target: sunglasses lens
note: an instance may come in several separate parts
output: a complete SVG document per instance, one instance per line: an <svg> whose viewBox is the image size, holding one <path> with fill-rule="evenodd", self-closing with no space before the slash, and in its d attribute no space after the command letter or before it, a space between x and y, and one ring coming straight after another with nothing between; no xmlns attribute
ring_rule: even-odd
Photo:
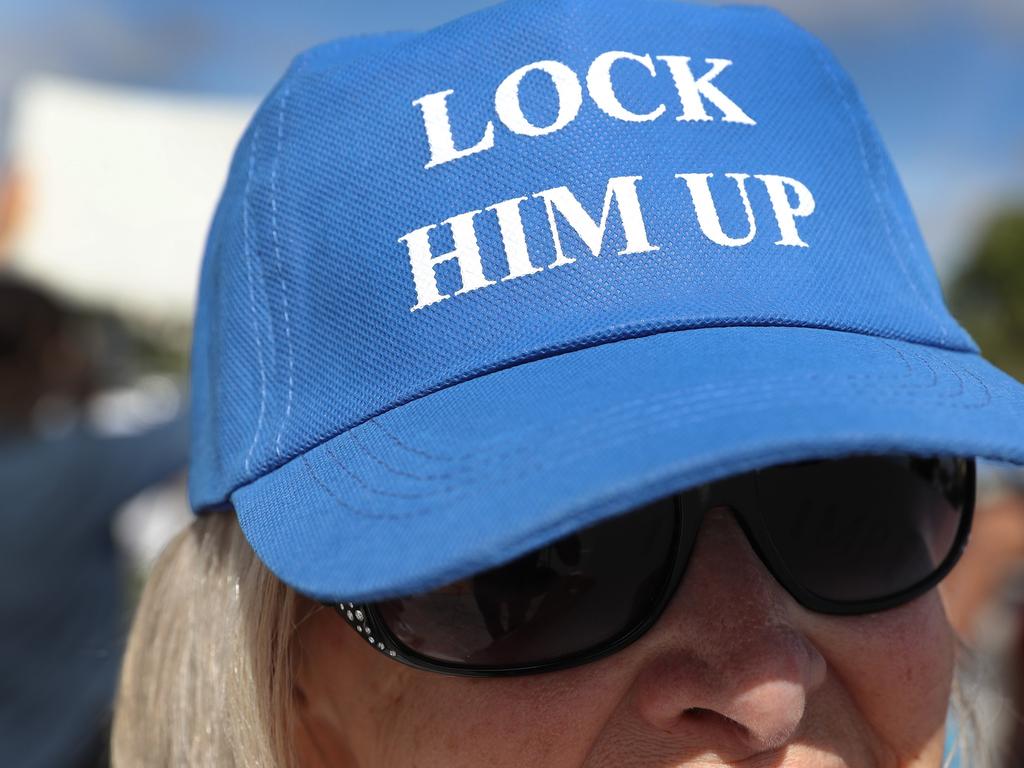
<svg viewBox="0 0 1024 768"><path fill-rule="evenodd" d="M773 544L793 579L822 599L845 603L872 601L899 595L933 576L954 553L959 530L969 503L968 462L962 459L868 456L832 461L812 461L774 467L758 473L757 481L761 512Z"/></svg>
<svg viewBox="0 0 1024 768"><path fill-rule="evenodd" d="M583 654L592 649L606 647L647 620L666 587L672 570L678 517L671 497L576 533L503 565L422 595L377 603L377 610L392 635L413 652L429 660L453 666L492 667L529 666Z"/></svg>

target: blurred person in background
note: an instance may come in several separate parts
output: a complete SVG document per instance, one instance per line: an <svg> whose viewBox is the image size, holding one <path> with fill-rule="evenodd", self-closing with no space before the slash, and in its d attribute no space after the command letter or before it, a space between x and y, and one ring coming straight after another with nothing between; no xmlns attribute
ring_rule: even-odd
<svg viewBox="0 0 1024 768"><path fill-rule="evenodd" d="M96 391L97 373L88 340L75 313L44 292L13 277L0 275L0 765L22 768L81 768L106 765L108 724L125 629L125 578L111 535L112 516L124 502L146 488L180 471L185 463L187 435L184 415L134 434L109 435L89 418L89 403Z"/></svg>

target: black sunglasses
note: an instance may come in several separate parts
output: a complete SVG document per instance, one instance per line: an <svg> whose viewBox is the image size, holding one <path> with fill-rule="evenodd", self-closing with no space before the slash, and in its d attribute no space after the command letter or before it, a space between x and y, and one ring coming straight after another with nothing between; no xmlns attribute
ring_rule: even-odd
<svg viewBox="0 0 1024 768"><path fill-rule="evenodd" d="M857 456L783 464L719 480L668 497L574 533L507 563L423 594L368 604L333 603L348 623L379 651L417 669L467 676L522 675L562 669L606 657L636 640L656 623L682 580L705 511L723 505L732 508L752 547L774 578L805 608L825 614L848 615L880 611L908 602L936 585L958 561L969 534L975 494L975 461L961 457Z"/></svg>

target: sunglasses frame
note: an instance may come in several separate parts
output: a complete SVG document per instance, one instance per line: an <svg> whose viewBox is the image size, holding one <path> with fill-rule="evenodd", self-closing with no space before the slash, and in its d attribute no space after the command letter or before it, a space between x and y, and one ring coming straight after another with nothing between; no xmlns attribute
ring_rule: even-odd
<svg viewBox="0 0 1024 768"><path fill-rule="evenodd" d="M587 649L533 664L498 666L475 666L440 661L422 655L405 645L392 634L374 603L357 602L325 603L338 611L342 618L376 650L397 661L419 670L464 677L511 677L563 670L608 657L636 641L657 623L678 589L684 575L705 514L709 509L727 507L732 511L756 555L779 584L803 607L818 613L839 616L863 615L886 610L911 601L937 585L958 562L968 541L974 512L976 488L976 464L974 458L944 457L963 462L965 503L949 554L930 575L905 589L877 599L857 601L839 601L823 598L803 586L786 567L783 559L773 543L766 523L757 504L757 476L762 470L755 470L708 483L673 494L675 543L669 575L644 619L612 639Z"/></svg>

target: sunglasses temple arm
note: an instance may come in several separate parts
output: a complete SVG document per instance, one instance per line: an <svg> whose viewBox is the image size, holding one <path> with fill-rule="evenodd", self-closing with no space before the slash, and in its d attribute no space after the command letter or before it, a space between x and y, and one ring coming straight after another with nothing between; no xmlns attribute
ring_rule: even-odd
<svg viewBox="0 0 1024 768"><path fill-rule="evenodd" d="M335 608L348 625L373 647L385 654L395 658L398 654L395 648L389 647L389 643L385 639L386 632L375 629L372 624L372 613L367 605L351 602L329 603Z"/></svg>

